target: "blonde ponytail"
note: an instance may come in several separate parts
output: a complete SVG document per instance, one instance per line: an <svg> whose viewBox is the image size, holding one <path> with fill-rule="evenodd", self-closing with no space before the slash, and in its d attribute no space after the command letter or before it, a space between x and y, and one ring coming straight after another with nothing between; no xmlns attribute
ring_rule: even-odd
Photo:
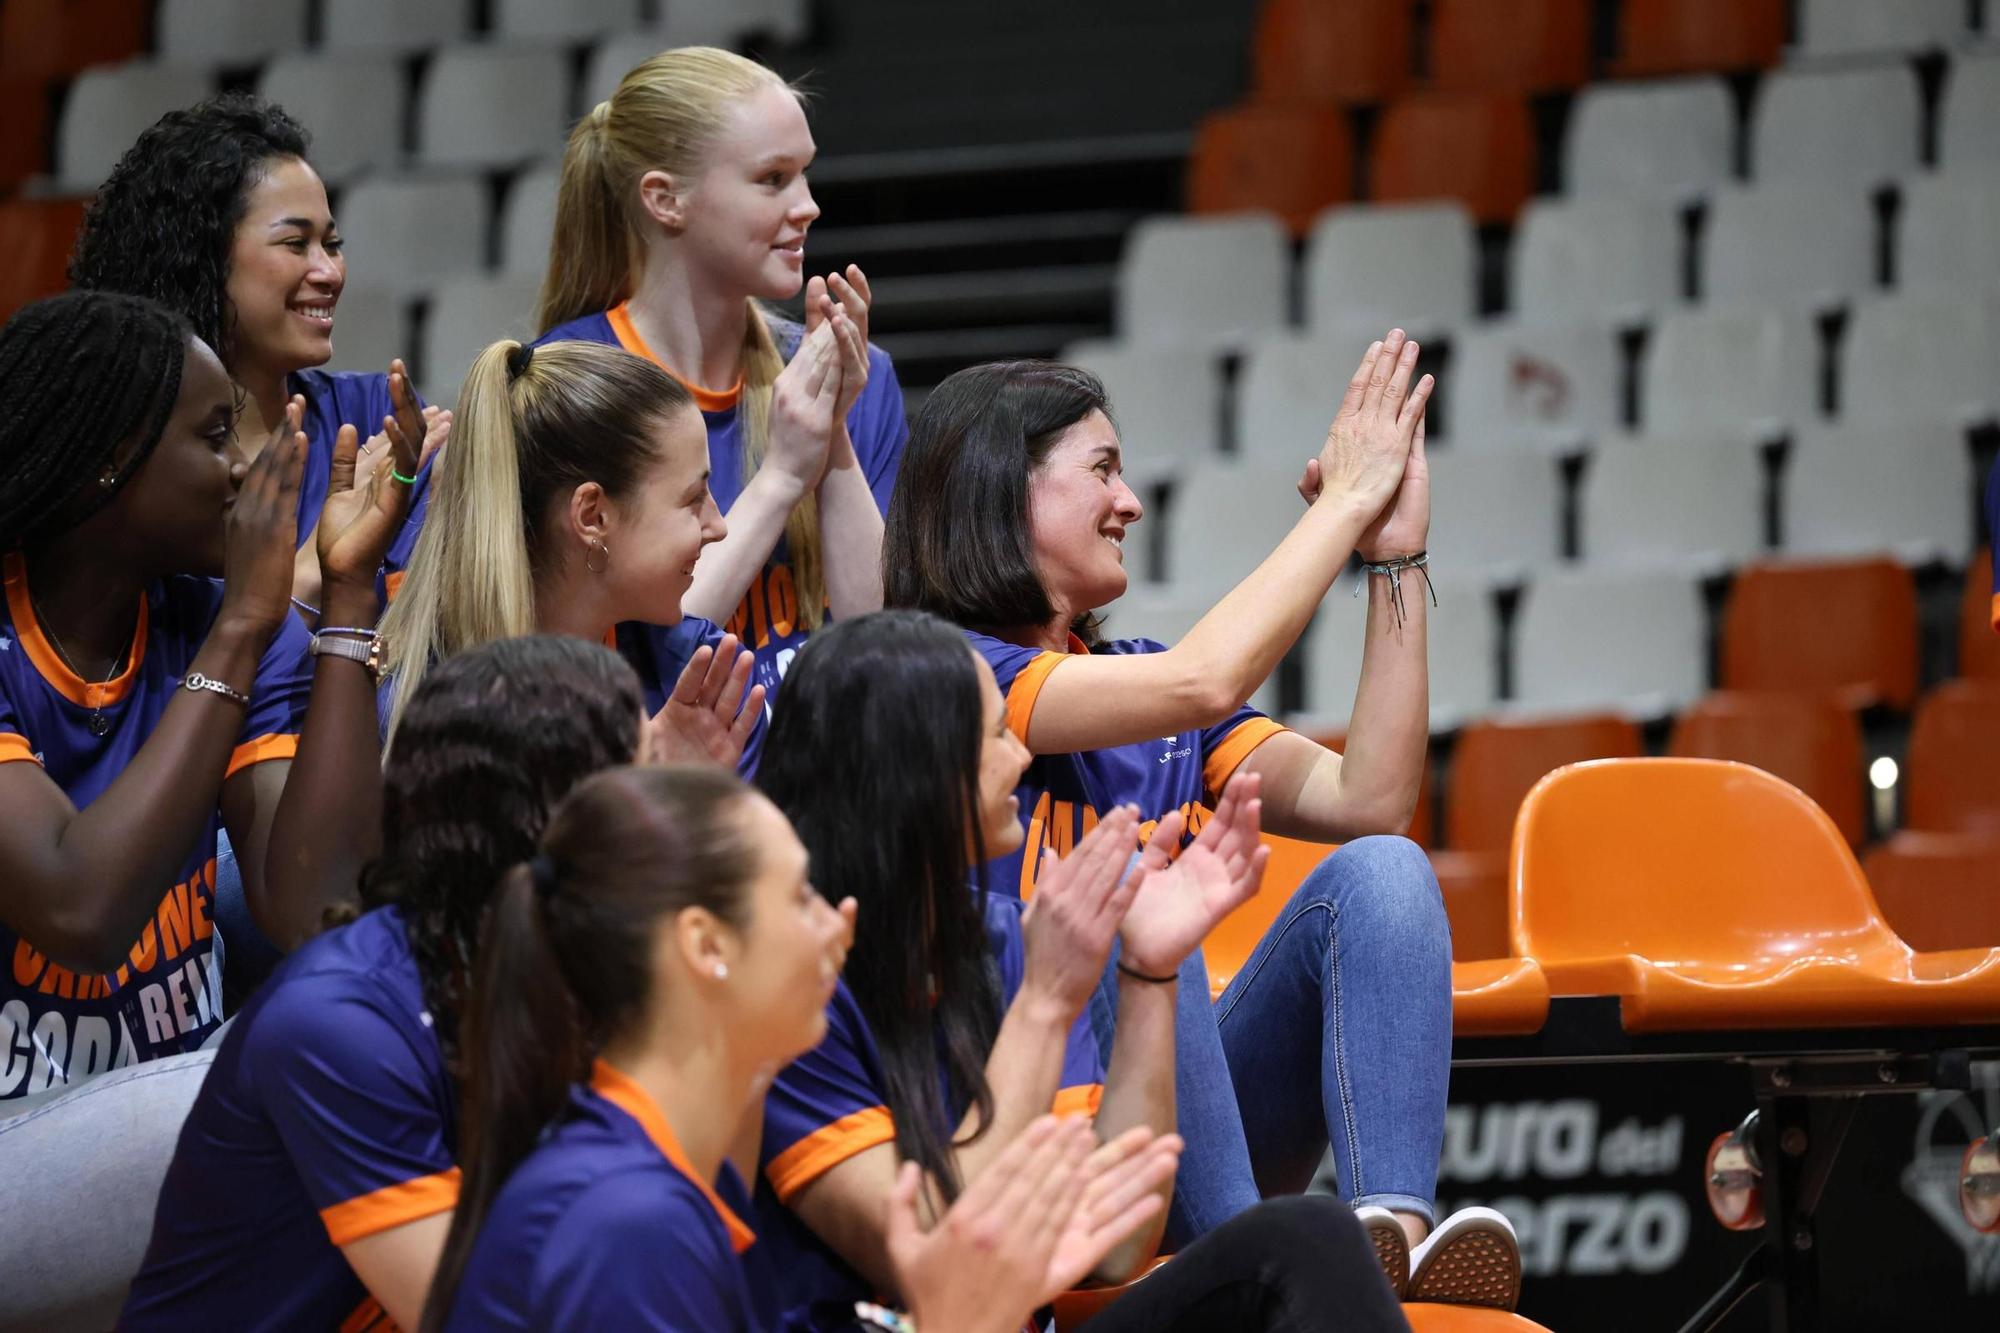
<svg viewBox="0 0 2000 1333"><path fill-rule="evenodd" d="M561 167L551 248L539 296L537 323L541 333L587 314L612 308L628 297L634 264L632 225L614 187L607 123L609 103L601 103L571 131Z"/></svg>

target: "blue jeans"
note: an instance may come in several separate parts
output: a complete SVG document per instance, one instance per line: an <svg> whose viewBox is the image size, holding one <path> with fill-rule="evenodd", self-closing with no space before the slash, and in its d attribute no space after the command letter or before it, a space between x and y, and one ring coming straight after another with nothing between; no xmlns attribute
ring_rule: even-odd
<svg viewBox="0 0 2000 1333"><path fill-rule="evenodd" d="M1176 1091L1180 1133L1186 1141L1166 1234L1170 1250L1206 1234L1267 1196L1302 1191L1331 1143L1342 1196L1355 1206L1372 1204L1435 1219L1433 1202L1446 1107L1451 1035L1450 933L1440 891L1425 854L1404 837L1366 837L1348 843L1326 858L1305 880L1220 998L1211 1005L1205 962L1198 950L1183 966L1178 990ZM1107 1061L1115 1035L1117 972L1109 964L1089 1012Z"/></svg>

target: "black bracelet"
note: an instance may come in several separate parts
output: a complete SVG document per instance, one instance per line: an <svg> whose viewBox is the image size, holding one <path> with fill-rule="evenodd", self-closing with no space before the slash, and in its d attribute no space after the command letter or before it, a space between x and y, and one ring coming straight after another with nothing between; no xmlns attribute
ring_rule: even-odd
<svg viewBox="0 0 2000 1333"><path fill-rule="evenodd" d="M1177 974L1162 976L1150 975L1128 967L1121 958L1116 964L1117 972L1134 979L1151 984L1160 985L1175 984L1178 980Z"/></svg>

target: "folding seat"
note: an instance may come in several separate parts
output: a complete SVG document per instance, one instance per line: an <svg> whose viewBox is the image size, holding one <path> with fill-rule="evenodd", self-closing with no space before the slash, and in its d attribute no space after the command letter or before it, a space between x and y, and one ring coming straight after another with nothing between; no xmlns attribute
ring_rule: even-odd
<svg viewBox="0 0 2000 1333"><path fill-rule="evenodd" d="M1830 694L1852 709L1879 704L1906 711L1915 699L1918 652L1916 595L1912 573L1889 559L1844 562L1762 563L1745 567L1733 582L1721 626L1721 689L1736 691L1777 691Z"/></svg>
<svg viewBox="0 0 2000 1333"><path fill-rule="evenodd" d="M1437 607L1432 610L1423 578L1403 578L1405 603L1423 599L1427 609L1430 723L1432 731L1445 731L1489 710L1497 699L1499 622L1491 591L1482 580L1461 576L1435 584ZM1316 727L1347 727L1350 717L1367 637L1368 590L1356 594L1357 579L1344 576L1323 601L1305 639L1304 709Z"/></svg>
<svg viewBox="0 0 2000 1333"><path fill-rule="evenodd" d="M588 115L599 102L608 101L626 74L649 58L669 48L657 31L649 29L606 37L592 48L587 58L575 108L580 115Z"/></svg>
<svg viewBox="0 0 2000 1333"><path fill-rule="evenodd" d="M569 126L569 62L560 48L471 45L449 48L435 55L417 95L416 154L422 164L447 167L509 167L539 156L565 140Z"/></svg>
<svg viewBox="0 0 2000 1333"><path fill-rule="evenodd" d="M1277 215L1293 235L1303 237L1321 211L1350 197L1353 171L1353 150L1346 114L1330 105L1250 105L1216 111L1201 122L1189 160L1187 194L1189 212L1200 214L1264 211Z"/></svg>
<svg viewBox="0 0 2000 1333"><path fill-rule="evenodd" d="M1750 125L1750 175L1760 183L1795 180L1871 188L1893 180L1917 167L1921 145L1921 99L1915 71L1904 63L1857 68L1778 70L1763 81Z"/></svg>
<svg viewBox="0 0 2000 1333"><path fill-rule="evenodd" d="M1399 325L1418 338L1469 321L1474 314L1477 278L1477 244L1472 216L1453 202L1389 207L1356 205L1333 210L1319 219L1306 245L1303 272L1303 300L1306 326L1321 334L1341 325L1380 324L1373 337Z"/></svg>
<svg viewBox="0 0 2000 1333"><path fill-rule="evenodd" d="M1701 284L1703 302L1716 307L1795 305L1824 308L1871 290L1876 284L1876 228L1872 202L1861 188L1796 182L1721 191L1712 197L1702 243Z"/></svg>
<svg viewBox="0 0 2000 1333"><path fill-rule="evenodd" d="M1803 311L1697 310L1670 313L1655 325L1641 370L1641 420L1648 435L1686 437L1726 434L1759 439L1781 432L1788 422L1811 420L1819 415L1818 334L1811 316Z"/></svg>
<svg viewBox="0 0 2000 1333"><path fill-rule="evenodd" d="M505 338L531 342L536 333L534 321L538 283L517 280L472 278L443 283L433 294L414 370L429 402L455 402L462 380L479 354L494 341Z"/></svg>
<svg viewBox="0 0 2000 1333"><path fill-rule="evenodd" d="M379 373L387 370L390 360L402 357L415 371L416 349L411 334L411 302L400 289L371 283L349 283L343 290L336 308L331 369ZM425 398L448 408L455 400L455 394L440 400Z"/></svg>
<svg viewBox="0 0 2000 1333"><path fill-rule="evenodd" d="M1579 504L1580 554L1591 567L1703 569L1737 564L1764 551L1764 469L1758 448L1741 440L1656 439L1618 442L1596 449L1585 465Z"/></svg>
<svg viewBox="0 0 2000 1333"><path fill-rule="evenodd" d="M1128 591L1107 607L1097 609L1102 619L1104 637L1115 639L1146 638L1170 646L1176 645L1230 588L1235 581L1192 580L1182 584L1142 582L1128 559ZM1276 675L1261 684L1248 702L1266 713L1277 714L1279 704ZM1254 567L1254 559L1237 577Z"/></svg>
<svg viewBox="0 0 2000 1333"><path fill-rule="evenodd" d="M1133 487L1148 487L1177 475L1183 468L1215 458L1221 426L1221 369L1217 358L1208 348L1099 342L1068 348L1063 359L1097 374L1105 386L1122 443L1124 476Z"/></svg>
<svg viewBox="0 0 2000 1333"><path fill-rule="evenodd" d="M1236 584L1267 557L1305 511L1296 489L1300 471L1253 461L1210 461L1189 466L1177 487L1165 518L1166 580L1189 589L1206 588L1218 594Z"/></svg>
<svg viewBox="0 0 2000 1333"><path fill-rule="evenodd" d="M26 75L0 75L0 123L7 126L7 133L0 137L0 196L5 196L21 183L47 172L51 113L51 90L41 77Z"/></svg>
<svg viewBox="0 0 2000 1333"><path fill-rule="evenodd" d="M500 215L500 275L510 278L539 279L545 270L554 226L560 174L560 163L544 163L518 174L509 185Z"/></svg>
<svg viewBox="0 0 2000 1333"><path fill-rule="evenodd" d="M1133 341L1181 340L1221 346L1286 325L1288 318L1290 275L1289 243L1282 222L1269 214L1249 213L1232 216L1191 218L1159 214L1141 221L1129 234L1117 277L1115 324L1120 337Z"/></svg>
<svg viewBox="0 0 2000 1333"><path fill-rule="evenodd" d="M1306 461L1318 455L1353 372L1370 341L1387 330L1383 327L1347 325L1332 335L1279 333L1256 339L1247 345L1234 392L1234 444L1238 456L1301 475Z"/></svg>
<svg viewBox="0 0 2000 1333"><path fill-rule="evenodd" d="M312 131L312 162L328 182L338 183L371 171L394 170L404 160L404 128L409 96L408 79L399 56L383 53L314 54L282 56L264 66L257 83L258 94L280 103Z"/></svg>
<svg viewBox="0 0 2000 1333"><path fill-rule="evenodd" d="M1974 422L1989 419L2000 404L2000 297L1971 294L1954 299L1934 293L1911 296L1890 296L1854 304L1839 353L1840 418L1846 423L1877 422L1886 424L1929 418Z"/></svg>
<svg viewBox="0 0 2000 1333"><path fill-rule="evenodd" d="M433 175L403 180L367 180L344 191L340 204L339 222L355 253L366 254L369 281L424 290L447 278L480 272L484 266L486 248L487 190L477 178Z"/></svg>
<svg viewBox="0 0 2000 1333"><path fill-rule="evenodd" d="M1617 72L1627 77L1763 69L1778 63L1785 37L1787 0L1625 0L1620 9Z"/></svg>
<svg viewBox="0 0 2000 1333"><path fill-rule="evenodd" d="M1253 42L1253 91L1258 99L1271 102L1332 101L1339 103L1385 102L1409 84L1414 36L1414 3L1408 0L1267 0L1260 7Z"/></svg>
<svg viewBox="0 0 2000 1333"><path fill-rule="evenodd" d="M2000 290L2000 157L1993 163L1916 175L1904 183L1898 227L1896 280L1899 291L1961 297L1982 289L1990 294ZM1995 115L2000 116L2000 101L1996 101Z"/></svg>
<svg viewBox="0 0 2000 1333"><path fill-rule="evenodd" d="M1449 199L1461 202L1479 223L1510 223L1535 187L1535 134L1526 102L1518 96L1429 94L1404 97L1389 106L1380 120L1371 154L1370 198L1385 203Z"/></svg>
<svg viewBox="0 0 2000 1333"><path fill-rule="evenodd" d="M1892 6L1876 0L1801 0L1798 16L1799 50L1809 58L1909 54L1951 45L1965 35L1967 11L1961 0L1905 0Z"/></svg>
<svg viewBox="0 0 2000 1333"><path fill-rule="evenodd" d="M764 35L786 44L802 41L809 25L808 0L663 0L664 16L658 28L663 47L706 45L734 47L749 37Z"/></svg>
<svg viewBox="0 0 2000 1333"><path fill-rule="evenodd" d="M1676 718L1666 752L1675 757L1729 760L1750 764L1784 779L1808 795L1824 810L1851 845L1859 846L1866 836L1862 735L1856 716L1829 697L1790 694L1715 692L1704 697Z"/></svg>
<svg viewBox="0 0 2000 1333"><path fill-rule="evenodd" d="M1561 549L1561 480L1558 460L1545 454L1518 455L1507 451L1439 452L1428 454L1432 503L1429 554L1437 577L1505 582L1558 561Z"/></svg>
<svg viewBox="0 0 2000 1333"><path fill-rule="evenodd" d="M403 0L320 0L321 46L343 51L362 50L420 52L458 42L472 31L474 0L428 0L426 4L412 5Z"/></svg>
<svg viewBox="0 0 2000 1333"><path fill-rule="evenodd" d="M1938 119L1938 162L1948 171L1976 164L2000 165L2000 54L1962 54L1952 62L1947 74Z"/></svg>
<svg viewBox="0 0 2000 1333"><path fill-rule="evenodd" d="M1597 83L1584 87L1573 104L1565 141L1562 175L1566 191L1573 197L1607 194L1640 195L1679 201L1725 184L1734 174L1735 113L1728 87L1718 78L1706 77L1633 84Z"/></svg>
<svg viewBox="0 0 2000 1333"><path fill-rule="evenodd" d="M562 5L547 4L545 0L496 0L493 7L494 30L509 40L585 41L638 28L644 19L642 0L568 0Z"/></svg>
<svg viewBox="0 0 2000 1333"><path fill-rule="evenodd" d="M1781 531L1786 552L1808 556L1853 556L1889 552L1915 564L1941 558L1954 565L1965 561L1973 547L1973 467L1962 431L1955 423L1932 418L1877 425L1817 425L1800 429L1790 455L1783 491Z"/></svg>
<svg viewBox="0 0 2000 1333"><path fill-rule="evenodd" d="M2000 685L1990 681L1952 680L1939 685L1919 703L1910 733L1904 798L1905 826L1919 830L2000 835Z"/></svg>
<svg viewBox="0 0 2000 1333"><path fill-rule="evenodd" d="M1520 804L1537 782L1556 768L1591 760L1637 756L1645 752L1638 724L1624 717L1606 713L1547 718L1495 717L1472 723L1460 731L1450 755L1445 802L1445 843L1456 851L1504 854L1509 846Z"/></svg>
<svg viewBox="0 0 2000 1333"><path fill-rule="evenodd" d="M79 75L72 85L58 125L55 156L57 180L65 190L93 192L139 136L168 111L189 106L214 91L213 79L206 71L139 60L116 66L93 67Z"/></svg>
<svg viewBox="0 0 2000 1333"><path fill-rule="evenodd" d="M1903 830L1863 854L1863 869L1886 922L1913 950L1936 951L2000 946L2000 839L1988 836Z"/></svg>
<svg viewBox="0 0 2000 1333"><path fill-rule="evenodd" d="M146 52L153 7L151 0L7 0L0 4L0 75L62 80L92 66L123 63Z"/></svg>
<svg viewBox="0 0 2000 1333"><path fill-rule="evenodd" d="M1678 709L1704 693L1708 684L1705 613L1700 590L1691 576L1665 572L1583 572L1541 575L1526 589L1515 636L1514 704L1542 711L1618 710L1651 717Z"/></svg>
<svg viewBox="0 0 2000 1333"><path fill-rule="evenodd" d="M67 286L66 270L76 235L84 217L85 201L79 198L0 200L0 254L8 258L0 267L0 322L4 322L23 305L61 291Z"/></svg>
<svg viewBox="0 0 2000 1333"><path fill-rule="evenodd" d="M1684 237L1678 211L1661 200L1605 197L1576 200L1553 197L1535 200L1524 210L1510 254L1510 308L1522 319L1538 322L1600 318L1635 324L1653 313L1681 303Z"/></svg>
<svg viewBox="0 0 2000 1333"><path fill-rule="evenodd" d="M1454 450L1529 444L1570 446L1620 425L1622 353L1616 333L1607 326L1586 322L1538 325L1508 321L1481 325L1452 334L1450 371L1439 383L1438 391L1444 395L1450 442Z"/></svg>
<svg viewBox="0 0 2000 1333"><path fill-rule="evenodd" d="M1588 80L1591 60L1591 0L1434 0L1430 20L1430 84L1439 90L1475 92L1502 91L1534 92L1574 88Z"/></svg>
<svg viewBox="0 0 2000 1333"><path fill-rule="evenodd" d="M1512 918L1514 952L1537 959L1555 995L1615 995L1626 1032L1806 1027L1921 1026L1989 1022L2000 1009L2000 949L1917 954L1888 928L1848 843L1825 813L1794 787L1751 766L1704 759L1654 758L1572 766L1544 778L1523 804L1513 843Z"/></svg>
<svg viewBox="0 0 2000 1333"><path fill-rule="evenodd" d="M156 18L157 50L163 61L195 65L248 66L279 55L301 50L306 46L308 9L306 0L160 0Z"/></svg>
<svg viewBox="0 0 2000 1333"><path fill-rule="evenodd" d="M1958 618L1958 675L1965 678L2000 681L2000 596L1995 595L1993 574L1994 566L1990 548L1982 547L1967 565Z"/></svg>

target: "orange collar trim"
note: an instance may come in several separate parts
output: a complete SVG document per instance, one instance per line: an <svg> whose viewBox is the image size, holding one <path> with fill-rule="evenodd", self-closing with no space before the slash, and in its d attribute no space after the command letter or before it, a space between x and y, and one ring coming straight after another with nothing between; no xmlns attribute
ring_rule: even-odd
<svg viewBox="0 0 2000 1333"><path fill-rule="evenodd" d="M38 672L61 696L80 707L98 710L117 704L129 694L143 659L149 624L148 599L141 595L133 640L127 652L127 664L123 672L106 682L87 681L75 674L64 662L40 624L29 595L25 561L19 552L10 552L0 564L0 579L4 580L5 599L15 636Z"/></svg>
<svg viewBox="0 0 2000 1333"><path fill-rule="evenodd" d="M726 390L712 390L694 384L686 379L655 354L638 332L631 320L628 300L607 311L607 318L615 335L624 349L653 362L689 390L698 408L704 412L722 412L738 406L745 382L740 374L735 384Z"/></svg>
<svg viewBox="0 0 2000 1333"><path fill-rule="evenodd" d="M590 1085L593 1091L632 1117L671 1165L698 1188L723 1223L736 1253L741 1254L755 1242L755 1235L716 1194L711 1184L692 1168L658 1104L632 1079L601 1059L594 1063Z"/></svg>
<svg viewBox="0 0 2000 1333"><path fill-rule="evenodd" d="M1072 632L1067 635L1066 651L1071 654L1089 655L1090 651L1089 646L1077 635Z"/></svg>

